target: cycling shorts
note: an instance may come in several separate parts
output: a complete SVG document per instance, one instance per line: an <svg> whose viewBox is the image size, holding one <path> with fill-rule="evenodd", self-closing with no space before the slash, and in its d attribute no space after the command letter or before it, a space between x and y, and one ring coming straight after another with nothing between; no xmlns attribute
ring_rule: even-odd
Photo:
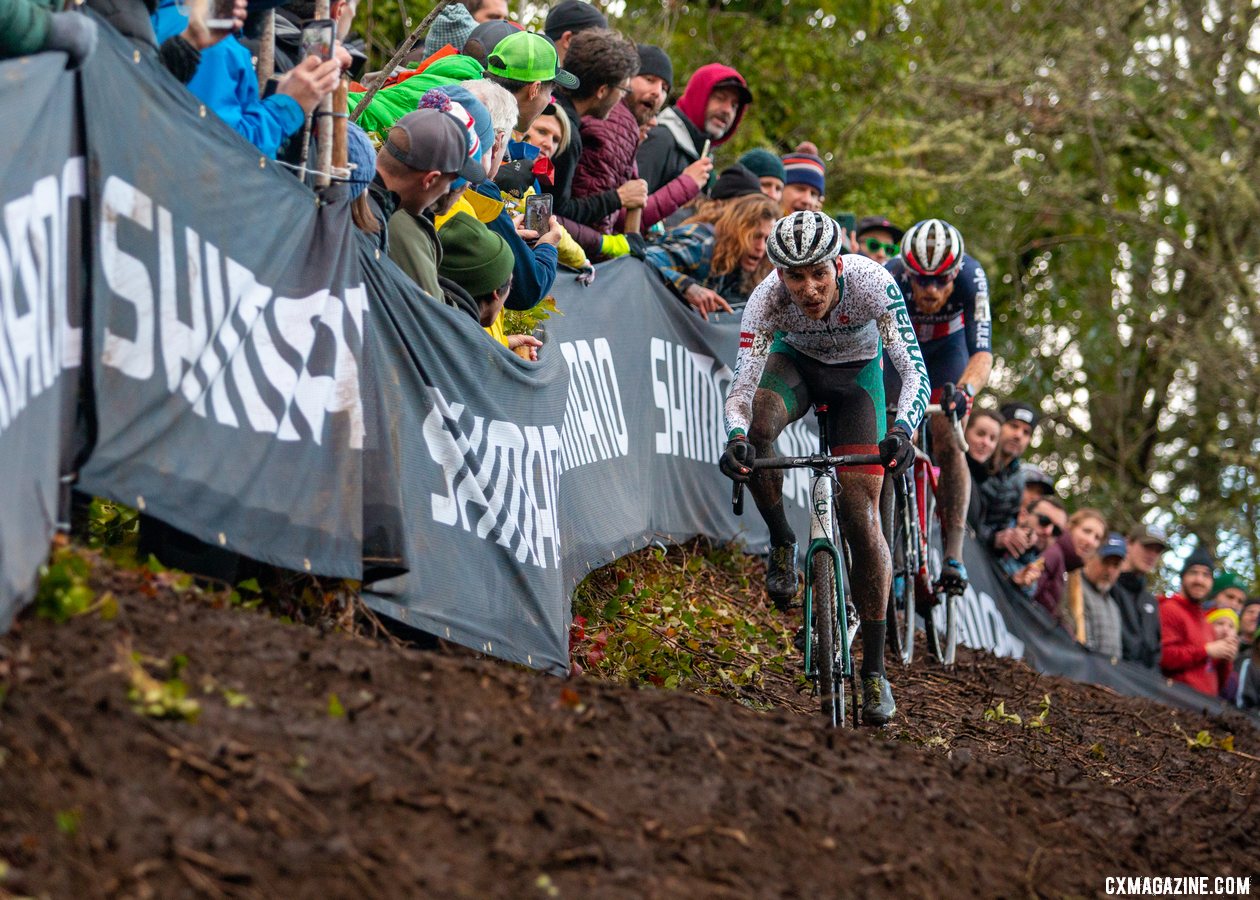
<svg viewBox="0 0 1260 900"><path fill-rule="evenodd" d="M875 454L886 432L885 407L882 355L866 361L832 364L820 362L796 350L779 337L772 345L757 389L775 392L784 402L790 422L799 419L816 403L828 406L827 426L829 444L834 454ZM884 475L883 466L847 467L841 470L863 474Z"/></svg>

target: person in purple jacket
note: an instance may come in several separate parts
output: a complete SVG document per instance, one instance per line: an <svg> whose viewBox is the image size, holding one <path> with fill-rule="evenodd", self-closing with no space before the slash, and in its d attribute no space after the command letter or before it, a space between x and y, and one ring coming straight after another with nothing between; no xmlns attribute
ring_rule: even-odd
<svg viewBox="0 0 1260 900"><path fill-rule="evenodd" d="M579 123L583 151L573 176L572 195L577 198L606 194L613 195L621 185L639 178L636 156L640 139L639 116L659 97L661 101L667 96L672 78L672 67L662 50L650 45L639 45L640 72L630 82L631 89L605 118L585 114ZM680 175L662 185L648 196L642 215L641 229L645 230L670 216L693 199L707 183L714 164L710 158L702 157L689 164ZM618 208L588 225L602 234L624 233L625 208Z"/></svg>
<svg viewBox="0 0 1260 900"><path fill-rule="evenodd" d="M1067 529L1055 544L1051 545L1043 556L1012 578L1017 584L1037 583L1033 599L1048 611L1052 617L1057 617L1064 593L1068 573L1083 567L1085 560L1097 552L1107 533L1107 522L1099 511L1087 508L1079 510L1069 518Z"/></svg>

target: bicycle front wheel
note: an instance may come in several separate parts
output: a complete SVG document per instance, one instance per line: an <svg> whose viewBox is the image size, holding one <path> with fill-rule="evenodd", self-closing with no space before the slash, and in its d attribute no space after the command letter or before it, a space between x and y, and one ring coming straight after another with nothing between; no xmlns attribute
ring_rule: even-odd
<svg viewBox="0 0 1260 900"><path fill-rule="evenodd" d="M816 686L824 719L831 727L845 726L845 706L844 677L840 628L844 627L839 618L837 584L833 557L827 550L817 550L811 558L811 573L813 632L816 642L815 666L817 674Z"/></svg>
<svg viewBox="0 0 1260 900"><path fill-rule="evenodd" d="M934 491L925 479L919 483L925 497L920 499L925 513L922 519L928 529L927 533L921 535L921 572L925 575L920 584L920 602L927 601L919 607L924 617L928 652L943 666L952 666L955 661L958 636L958 598L946 594L937 588L942 569L941 534Z"/></svg>
<svg viewBox="0 0 1260 900"><path fill-rule="evenodd" d="M927 618L927 630L929 651L944 666L951 666L955 665L958 636L958 597L952 594L938 593L940 600Z"/></svg>

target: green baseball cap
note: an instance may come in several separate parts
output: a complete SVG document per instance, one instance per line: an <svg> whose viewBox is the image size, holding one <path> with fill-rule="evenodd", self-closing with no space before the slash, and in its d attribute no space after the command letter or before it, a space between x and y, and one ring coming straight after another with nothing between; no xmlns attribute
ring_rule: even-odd
<svg viewBox="0 0 1260 900"><path fill-rule="evenodd" d="M549 39L537 33L523 31L506 36L495 45L487 60L487 72L496 76L526 83L545 81L554 81L558 86L570 90L576 89L580 84L579 78L558 66L555 47Z"/></svg>

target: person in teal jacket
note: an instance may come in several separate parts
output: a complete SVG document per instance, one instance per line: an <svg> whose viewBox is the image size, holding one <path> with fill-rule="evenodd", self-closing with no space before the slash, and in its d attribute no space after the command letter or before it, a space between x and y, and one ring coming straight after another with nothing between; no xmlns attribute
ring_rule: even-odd
<svg viewBox="0 0 1260 900"><path fill-rule="evenodd" d="M0 0L0 59L37 53L46 50L59 50L69 54L73 63L77 64L89 55L97 41L95 22L76 12L62 12L60 0L52 3L29 0Z"/></svg>
<svg viewBox="0 0 1260 900"><path fill-rule="evenodd" d="M302 128L306 118L323 96L335 89L340 73L340 62L308 59L281 77L275 94L264 99L259 96L257 78L249 51L232 35L203 51L197 71L187 85L189 90L228 125L268 157L273 159L284 142ZM163 0L153 18L158 44L187 27L187 16L173 0Z"/></svg>

